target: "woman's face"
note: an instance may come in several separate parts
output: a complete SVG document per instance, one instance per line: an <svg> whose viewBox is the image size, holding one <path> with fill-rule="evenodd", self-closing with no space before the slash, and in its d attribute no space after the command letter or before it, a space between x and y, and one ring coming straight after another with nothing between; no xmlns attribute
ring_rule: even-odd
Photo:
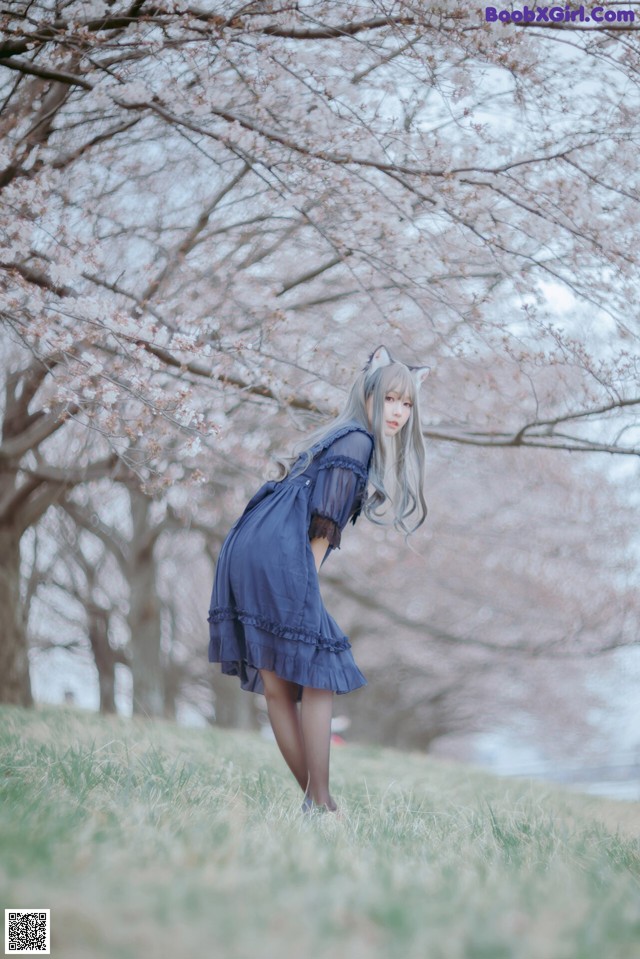
<svg viewBox="0 0 640 959"><path fill-rule="evenodd" d="M409 419L413 405L409 396L400 394L393 390L386 393L382 412L383 430L385 436L392 437L399 433ZM366 402L370 426L372 421L373 403L373 393Z"/></svg>

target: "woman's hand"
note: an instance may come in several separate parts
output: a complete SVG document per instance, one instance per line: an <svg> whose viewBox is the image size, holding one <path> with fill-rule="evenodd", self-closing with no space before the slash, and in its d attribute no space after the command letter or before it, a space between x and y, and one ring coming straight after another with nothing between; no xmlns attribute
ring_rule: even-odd
<svg viewBox="0 0 640 959"><path fill-rule="evenodd" d="M325 538L315 538L309 541L313 553L317 572L318 571L323 560L330 545L329 540Z"/></svg>

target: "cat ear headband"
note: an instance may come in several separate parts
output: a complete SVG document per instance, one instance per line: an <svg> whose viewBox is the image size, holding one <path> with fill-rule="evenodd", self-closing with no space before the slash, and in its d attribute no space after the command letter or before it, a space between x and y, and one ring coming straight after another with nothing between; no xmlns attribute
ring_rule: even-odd
<svg viewBox="0 0 640 959"><path fill-rule="evenodd" d="M371 354L363 371L373 373L379 368L389 365L395 361L385 347L381 345ZM406 364L413 377L416 384L416 388L419 388L421 384L428 374L430 370L430 366L421 366L417 367Z"/></svg>

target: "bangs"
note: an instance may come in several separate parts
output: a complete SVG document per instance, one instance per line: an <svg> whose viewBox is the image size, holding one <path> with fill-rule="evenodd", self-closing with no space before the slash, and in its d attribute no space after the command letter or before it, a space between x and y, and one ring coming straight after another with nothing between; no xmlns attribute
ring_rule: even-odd
<svg viewBox="0 0 640 959"><path fill-rule="evenodd" d="M413 402L415 402L415 383L410 371L405 365L397 362L388 365L383 368L380 382L381 388L385 393L390 392L396 393L402 398L406 396Z"/></svg>

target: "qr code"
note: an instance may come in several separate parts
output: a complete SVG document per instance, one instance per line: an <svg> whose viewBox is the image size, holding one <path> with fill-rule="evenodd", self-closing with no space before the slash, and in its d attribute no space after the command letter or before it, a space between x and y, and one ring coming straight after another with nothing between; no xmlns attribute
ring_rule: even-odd
<svg viewBox="0 0 640 959"><path fill-rule="evenodd" d="M50 955L50 909L22 909L5 909L5 954L13 954Z"/></svg>

